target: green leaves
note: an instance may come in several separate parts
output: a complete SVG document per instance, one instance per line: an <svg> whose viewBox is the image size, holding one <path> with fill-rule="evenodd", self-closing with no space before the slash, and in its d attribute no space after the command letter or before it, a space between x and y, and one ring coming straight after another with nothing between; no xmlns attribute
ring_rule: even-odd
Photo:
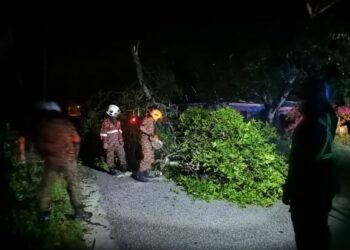
<svg viewBox="0 0 350 250"><path fill-rule="evenodd" d="M98 157L100 158L95 158L94 165L96 167L99 169L106 171L108 171L109 168L105 160L104 161L104 157Z"/></svg>
<svg viewBox="0 0 350 250"><path fill-rule="evenodd" d="M219 199L224 199L244 206L250 204L265 206L272 205L281 195L281 186L284 181L284 177L287 167L285 158L276 153L275 145L270 142L277 138L275 130L261 122L253 120L249 122L244 122L243 117L236 111L229 107L225 107L215 110L211 110L199 108L190 108L180 115L177 133L184 135L178 141L183 158L183 168L172 169L171 177L194 197L206 200ZM199 166L194 172L192 165Z"/></svg>
<svg viewBox="0 0 350 250"><path fill-rule="evenodd" d="M30 243L36 246L36 249L86 249L84 241L82 240L83 232L80 223L76 220L67 220L66 215L72 213L72 209L66 187L66 184L62 177L57 180L53 186L51 193L52 208L51 219L49 223L45 223L38 220L37 201L37 192L39 188L40 182L43 172L43 166L42 162L29 162L25 164L14 164L10 182L10 187L14 197L14 229L17 235L26 239L30 239Z"/></svg>
<svg viewBox="0 0 350 250"><path fill-rule="evenodd" d="M11 177L10 186L13 191L17 202L24 202L34 200L36 197L37 190L40 182L41 177L43 173L43 165L38 163L36 164L26 163L28 164L20 164L16 165Z"/></svg>
<svg viewBox="0 0 350 250"><path fill-rule="evenodd" d="M29 160L25 163L19 163L17 158L18 154L16 144L17 134L11 130L0 130L0 140L6 164L2 168L8 168L9 172L9 187L10 199L1 205L10 207L13 215L13 224L7 226L9 230L13 230L18 239L24 239L36 249L86 249L85 243L82 239L83 233L80 223L76 220L67 220L65 214L72 213L72 209L64 180L61 177L54 185L51 192L52 203L53 203L50 223L45 223L38 219L37 202L37 192L39 188L43 172L43 161L31 161Z"/></svg>

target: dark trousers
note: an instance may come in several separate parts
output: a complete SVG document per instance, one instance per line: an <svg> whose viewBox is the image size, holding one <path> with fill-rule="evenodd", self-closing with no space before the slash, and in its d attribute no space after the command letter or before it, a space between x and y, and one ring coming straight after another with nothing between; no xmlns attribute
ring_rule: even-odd
<svg viewBox="0 0 350 250"><path fill-rule="evenodd" d="M67 184L67 189L70 199L70 201L74 209L81 208L81 203L80 198L78 192L78 178L77 163L75 159L67 160L64 165L61 163L58 165L55 160L45 160L45 168L43 176L41 182L39 193L39 207L40 211L48 211L50 207L51 195L51 189L60 174L62 174Z"/></svg>
<svg viewBox="0 0 350 250"><path fill-rule="evenodd" d="M331 239L328 221L328 215L331 209L332 201L337 189L332 160L322 160L313 162L309 167L308 170L304 172L304 178L300 178L295 192L291 201L290 211L294 229L296 243L298 250L310 249L327 250L331 248Z"/></svg>
<svg viewBox="0 0 350 250"><path fill-rule="evenodd" d="M291 217L294 229L295 235L295 239L298 250L311 249L325 250L329 250L331 245L330 232L328 222L328 211L309 211L309 209L306 211L301 211L291 210Z"/></svg>

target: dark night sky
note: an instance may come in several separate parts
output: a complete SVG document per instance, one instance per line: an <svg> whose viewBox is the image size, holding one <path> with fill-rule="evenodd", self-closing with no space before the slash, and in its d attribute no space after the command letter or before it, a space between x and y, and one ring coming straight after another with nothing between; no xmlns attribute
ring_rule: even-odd
<svg viewBox="0 0 350 250"><path fill-rule="evenodd" d="M307 15L304 0L286 0L284 1L255 1L243 1L245 5L232 2L229 6L171 6L156 6L161 9L144 9L140 6L122 9L113 8L114 13L89 13L81 16L74 13L69 15L59 12L53 15L47 14L38 18L13 19L2 31L0 38L1 74L2 89L1 106L5 113L9 112L4 106L12 105L17 107L30 106L37 100L41 100L45 91L47 99L56 100L60 102L83 101L99 89L107 89L118 90L137 80L130 52L131 46L137 42L141 41L140 56L142 61L146 66L164 63L164 51L167 51L167 58L185 65L196 57L204 63L209 63L214 58L227 55L233 51L252 48L266 41L273 47L290 40L305 26ZM46 89L43 89L44 75L44 56L45 50L47 54ZM344 10L340 5L333 12ZM9 89L4 92L4 85Z"/></svg>

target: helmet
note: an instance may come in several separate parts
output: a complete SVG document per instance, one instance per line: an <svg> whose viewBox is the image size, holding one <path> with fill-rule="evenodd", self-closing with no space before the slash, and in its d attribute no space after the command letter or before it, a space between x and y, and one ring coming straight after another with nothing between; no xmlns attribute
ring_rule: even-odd
<svg viewBox="0 0 350 250"><path fill-rule="evenodd" d="M45 111L49 111L49 112L53 111L57 112L61 112L61 108L60 107L56 102L51 101L49 102L38 102L36 105L36 109Z"/></svg>
<svg viewBox="0 0 350 250"><path fill-rule="evenodd" d="M52 102L47 102L46 105L46 110L48 111L52 111L61 112L61 109L59 105L55 102L51 101Z"/></svg>
<svg viewBox="0 0 350 250"><path fill-rule="evenodd" d="M153 109L150 113L150 114L155 121L159 121L158 120L163 118L162 112L158 109Z"/></svg>
<svg viewBox="0 0 350 250"><path fill-rule="evenodd" d="M110 106L109 104L108 110L106 112L109 116L114 117L119 116L117 115L121 112L120 111L119 107L113 104L111 104Z"/></svg>

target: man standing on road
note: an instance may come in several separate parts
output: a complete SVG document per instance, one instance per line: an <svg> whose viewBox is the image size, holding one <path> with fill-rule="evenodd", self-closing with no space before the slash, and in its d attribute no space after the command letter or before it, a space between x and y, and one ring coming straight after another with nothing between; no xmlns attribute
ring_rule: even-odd
<svg viewBox="0 0 350 250"><path fill-rule="evenodd" d="M140 163L139 170L131 176L138 181L144 182L148 182L150 180L147 178L152 178L157 177L150 174L151 167L154 161L154 149L152 145L152 142L159 140L157 135L155 135L155 123L163 118L162 112L158 109L153 109L149 114L149 115L142 120L140 128L140 142L142 149L143 158Z"/></svg>
<svg viewBox="0 0 350 250"><path fill-rule="evenodd" d="M329 96L326 95L326 87L322 80L316 77L311 79L307 83L302 95L303 100L301 110L303 118L293 133L292 147L289 162L289 170L282 199L285 204L290 205L290 209L295 235L296 244L298 249L330 249L331 245L330 232L328 222L328 214L331 208L332 202L336 189L336 183L333 166L333 154L332 147L338 119L329 101Z"/></svg>
<svg viewBox="0 0 350 250"><path fill-rule="evenodd" d="M67 188L71 203L74 209L74 214L76 218L85 219L91 218L92 214L84 210L78 192L78 176L77 159L79 152L80 142L80 138L73 124L62 116L60 107L54 102L46 102L44 106L43 118L39 124L39 129L37 141L38 150L44 160L45 167L39 192L39 201L40 219L46 221L50 219L50 202L51 198L50 194L51 188L58 176L62 174L67 183Z"/></svg>
<svg viewBox="0 0 350 250"><path fill-rule="evenodd" d="M123 135L122 136L121 122L117 118L120 113L120 108L112 103L108 108L107 112L106 112L108 116L104 118L101 128L100 135L103 145L103 147L106 151L106 158L107 164L109 168L109 173L112 175L117 175L122 177L123 173L116 169L115 160L118 159L120 164L120 168L123 172L127 171L127 164L125 155ZM114 157L116 153L117 157Z"/></svg>

